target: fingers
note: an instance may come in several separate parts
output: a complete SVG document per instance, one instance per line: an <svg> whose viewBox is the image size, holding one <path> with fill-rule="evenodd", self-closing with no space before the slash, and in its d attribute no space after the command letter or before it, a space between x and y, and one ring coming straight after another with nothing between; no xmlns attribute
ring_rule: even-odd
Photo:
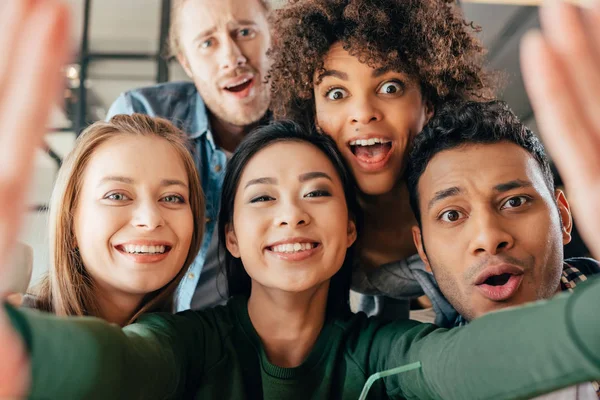
<svg viewBox="0 0 600 400"><path fill-rule="evenodd" d="M5 53L0 59L0 93L3 93L5 85L8 81L9 71L13 65L11 61L14 59L16 48L13 44L17 42L22 32L26 19L30 13L33 6L34 0L4 0L0 14L0 49L3 49Z"/></svg>
<svg viewBox="0 0 600 400"><path fill-rule="evenodd" d="M595 40L590 40L594 37L587 32L584 14L593 26L595 14L590 11L560 2L553 2L540 9L540 18L544 34L549 44L560 59L570 78L570 85L569 89L574 91L579 100L578 105L582 110L585 123L590 125L590 129L600 133L600 115L598 111L600 87L600 75L598 71L600 60L594 48Z"/></svg>
<svg viewBox="0 0 600 400"><path fill-rule="evenodd" d="M45 132L51 106L61 85L60 73L61 67L65 62L67 53L68 10L65 5L56 0L33 1L26 3L32 5L25 9L25 14L20 24L13 24L12 31L5 27L0 28L0 32L15 36L14 42L4 44L6 48L0 48L0 65L11 65L5 68L6 75L1 78L4 83L0 95L0 266L4 264L16 237L33 166L36 146L41 140ZM0 268L0 294L3 290L2 283L2 272ZM12 0L8 6L13 6L12 2L22 0Z"/></svg>
<svg viewBox="0 0 600 400"><path fill-rule="evenodd" d="M582 172L600 168L598 164L597 150L599 145L599 140L595 135L591 135L582 117L582 111L575 93L571 88L569 77L560 59L554 52L542 35L538 32L530 32L523 39L521 46L521 67L526 88L545 144L563 175L564 181L571 182L581 177Z"/></svg>

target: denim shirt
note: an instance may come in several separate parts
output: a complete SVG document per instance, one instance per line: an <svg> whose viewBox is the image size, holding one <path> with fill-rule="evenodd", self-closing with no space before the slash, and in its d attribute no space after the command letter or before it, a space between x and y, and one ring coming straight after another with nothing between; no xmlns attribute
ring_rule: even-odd
<svg viewBox="0 0 600 400"><path fill-rule="evenodd" d="M107 120L118 114L142 113L147 115L166 118L188 135L193 147L193 155L200 178L206 205L205 215L206 219L203 241L199 252L180 284L176 297L176 308L178 312L189 309L202 271L206 256L216 225L227 157L224 151L216 147L213 136L210 130L209 121L206 107L195 86L192 82L170 82L153 86L132 90L121 94L109 109Z"/></svg>

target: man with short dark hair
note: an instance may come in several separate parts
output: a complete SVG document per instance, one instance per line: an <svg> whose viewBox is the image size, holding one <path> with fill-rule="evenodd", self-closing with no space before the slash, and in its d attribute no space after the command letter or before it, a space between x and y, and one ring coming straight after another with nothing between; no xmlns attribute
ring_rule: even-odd
<svg viewBox="0 0 600 400"><path fill-rule="evenodd" d="M117 114L143 113L168 119L189 135L193 145L193 153L201 179L206 205L206 223L203 244L196 259L183 279L176 300L178 312L189 308L200 309L224 303L227 298L227 288L223 276L219 274L218 244L216 237L216 224L227 157L253 128L269 120L270 87L266 80L270 63L266 53L270 45L270 33L267 21L269 7L266 0L173 0L169 45L172 56L176 57L193 82L174 82L124 92L110 108L107 119Z"/></svg>
<svg viewBox="0 0 600 400"><path fill-rule="evenodd" d="M433 273L441 294L431 290L426 294L439 302L447 300L456 312L448 325L463 325L489 312L549 298L560 292L576 290L577 285L591 275L600 272L600 268L596 260L581 258L563 260L563 246L571 240L572 218L567 200L562 190L555 190L553 178L543 146L535 135L521 123L503 102L495 101L486 103L469 103L449 105L438 112L416 139L408 163L407 178L411 204L418 223L413 229L414 242L427 270Z"/></svg>

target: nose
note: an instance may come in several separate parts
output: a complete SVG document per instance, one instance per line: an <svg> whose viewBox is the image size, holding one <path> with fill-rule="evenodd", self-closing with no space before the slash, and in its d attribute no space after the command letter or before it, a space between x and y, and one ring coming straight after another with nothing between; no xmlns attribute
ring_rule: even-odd
<svg viewBox="0 0 600 400"><path fill-rule="evenodd" d="M369 123L381 120L383 116L379 109L375 106L374 101L367 96L354 95L352 98L353 100L351 107L352 107L351 111L349 115L350 124L353 125L369 124Z"/></svg>
<svg viewBox="0 0 600 400"><path fill-rule="evenodd" d="M245 65L247 61L241 50L236 42L233 38L230 37L224 42L222 48L221 46L220 63L221 69L227 70L231 70Z"/></svg>
<svg viewBox="0 0 600 400"><path fill-rule="evenodd" d="M471 254L476 255L496 255L514 246L514 238L507 228L502 222L500 217L490 212L486 212L470 216L475 229L472 233L472 239L470 245Z"/></svg>
<svg viewBox="0 0 600 400"><path fill-rule="evenodd" d="M141 228L147 230L154 230L164 225L165 223L161 212L158 204L150 201L140 202L140 203L135 209L132 218L132 225L137 228Z"/></svg>
<svg viewBox="0 0 600 400"><path fill-rule="evenodd" d="M296 202L290 201L285 204L281 204L279 208L277 217L275 218L274 223L277 226L283 226L294 227L299 226L306 225L310 224L311 220L309 214Z"/></svg>

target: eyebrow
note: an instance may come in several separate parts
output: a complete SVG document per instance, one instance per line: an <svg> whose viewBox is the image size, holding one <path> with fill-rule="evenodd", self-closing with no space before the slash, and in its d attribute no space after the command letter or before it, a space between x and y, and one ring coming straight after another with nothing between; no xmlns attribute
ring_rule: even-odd
<svg viewBox="0 0 600 400"><path fill-rule="evenodd" d="M344 72L337 70L326 70L321 74L321 78L327 77L330 76L338 78L344 80L348 80L348 74ZM383 67L373 70L371 75L374 79L380 77L390 71L391 70L387 67Z"/></svg>
<svg viewBox="0 0 600 400"><path fill-rule="evenodd" d="M494 191L501 193L509 191L514 189L530 187L534 186L530 182L518 179L507 182L499 184L494 187ZM447 198L450 197L459 195L463 190L458 187L453 187L436 192L434 196L431 200L428 205L428 211L435 205L435 203Z"/></svg>
<svg viewBox="0 0 600 400"><path fill-rule="evenodd" d="M238 20L236 21L238 25L251 25L255 26L257 25L256 22L249 20Z"/></svg>
<svg viewBox="0 0 600 400"><path fill-rule="evenodd" d="M348 74L345 74L347 73L336 70L325 70L321 75L321 79L329 76L338 78L342 80L348 80Z"/></svg>
<svg viewBox="0 0 600 400"><path fill-rule="evenodd" d="M461 193L463 191L457 186L438 191L435 193L433 198L429 201L428 206L428 210L432 210L430 209L438 202L449 197L455 196Z"/></svg>
<svg viewBox="0 0 600 400"><path fill-rule="evenodd" d="M268 177L261 177L263 178L259 178L253 179L248 181L244 187L244 189L245 189L252 185L263 184L276 184L277 182L278 181L274 178Z"/></svg>
<svg viewBox="0 0 600 400"><path fill-rule="evenodd" d="M324 172L316 171L314 172L310 172L302 174L298 177L300 182L304 182L315 179L324 178L333 181L331 177ZM252 185L261 184L269 184L274 185L278 183L277 179L270 177L262 177L254 179L248 181L244 187L245 189Z"/></svg>
<svg viewBox="0 0 600 400"><path fill-rule="evenodd" d="M108 176L101 179L100 184L103 184L107 182L118 182L128 184L133 184L136 182L131 178L120 176ZM160 183L160 187L173 186L181 186L185 188L189 186L182 181L177 179L163 179Z"/></svg>
<svg viewBox="0 0 600 400"><path fill-rule="evenodd" d="M496 185L494 188L495 191L500 193L508 191L519 188L524 188L531 187L533 186L531 182L526 181L518 179L516 179L508 182Z"/></svg>
<svg viewBox="0 0 600 400"><path fill-rule="evenodd" d="M322 178L329 179L327 180L333 181L331 177L327 174L323 172L317 171L313 172L311 172L303 174L299 176L299 180L300 182L304 182L315 179Z"/></svg>
<svg viewBox="0 0 600 400"><path fill-rule="evenodd" d="M196 36L193 41L194 43L199 41L204 38L213 34L216 32L216 28L214 27L203 31L202 31L197 35Z"/></svg>

